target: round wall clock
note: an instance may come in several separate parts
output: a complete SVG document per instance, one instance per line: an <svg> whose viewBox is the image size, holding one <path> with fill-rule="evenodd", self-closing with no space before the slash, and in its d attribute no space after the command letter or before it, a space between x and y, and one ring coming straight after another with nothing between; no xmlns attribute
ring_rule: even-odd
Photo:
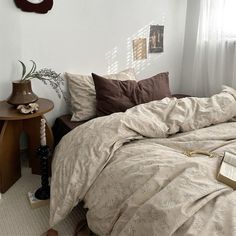
<svg viewBox="0 0 236 236"><path fill-rule="evenodd" d="M34 12L43 14L48 12L48 11L52 9L53 4L53 0L14 0L17 7L19 8L23 11L30 12Z"/></svg>

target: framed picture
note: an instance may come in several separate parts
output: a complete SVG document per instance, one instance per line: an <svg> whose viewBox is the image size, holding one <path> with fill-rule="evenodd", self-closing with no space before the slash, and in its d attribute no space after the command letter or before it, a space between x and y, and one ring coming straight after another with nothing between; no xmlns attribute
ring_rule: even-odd
<svg viewBox="0 0 236 236"><path fill-rule="evenodd" d="M150 28L149 45L149 53L159 53L164 51L163 46L164 28L164 26L158 25L151 25Z"/></svg>

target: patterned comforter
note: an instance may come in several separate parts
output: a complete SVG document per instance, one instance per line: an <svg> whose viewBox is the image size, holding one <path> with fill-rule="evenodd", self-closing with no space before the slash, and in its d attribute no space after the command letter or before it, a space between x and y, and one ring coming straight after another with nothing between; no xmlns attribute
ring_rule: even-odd
<svg viewBox="0 0 236 236"><path fill-rule="evenodd" d="M72 131L62 139L56 150L53 162L53 171L51 187L50 222L52 226L64 218L80 200L84 200L88 209L87 218L89 226L93 232L99 235L133 235L137 236L172 235L236 235L236 194L231 188L217 181L215 177L224 151L230 151L236 153L236 122L229 122L236 114L236 91L230 88L225 88L222 92L209 98L185 98L181 99L167 98L134 107L123 113L118 113L108 116L92 120ZM190 150L212 151L216 157L212 158L198 154L191 158L187 157L184 152Z"/></svg>

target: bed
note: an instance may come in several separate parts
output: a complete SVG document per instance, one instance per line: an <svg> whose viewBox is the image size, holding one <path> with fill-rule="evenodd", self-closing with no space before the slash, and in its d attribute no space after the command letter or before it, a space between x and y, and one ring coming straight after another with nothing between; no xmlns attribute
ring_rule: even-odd
<svg viewBox="0 0 236 236"><path fill-rule="evenodd" d="M87 122L87 120L83 121L71 121L72 118L72 114L65 114L56 118L52 128L54 139L55 146L59 143L62 137L71 131L75 128ZM192 96L185 94L173 94L172 97L174 97L178 99Z"/></svg>
<svg viewBox="0 0 236 236"><path fill-rule="evenodd" d="M236 153L236 123L230 120L236 115L236 91L230 88L225 88L222 92L209 98L184 98L180 99L168 98L136 106L122 113L117 113L91 120L75 128L63 137L56 149L53 162L53 167L50 213L50 222L51 226L64 219L77 203L83 200L87 209L88 207L87 218L89 228L98 235L191 235L236 235L236 196L234 190L216 180L216 173L225 150ZM199 153L190 159L184 153L189 150L202 150L214 153L214 159Z"/></svg>

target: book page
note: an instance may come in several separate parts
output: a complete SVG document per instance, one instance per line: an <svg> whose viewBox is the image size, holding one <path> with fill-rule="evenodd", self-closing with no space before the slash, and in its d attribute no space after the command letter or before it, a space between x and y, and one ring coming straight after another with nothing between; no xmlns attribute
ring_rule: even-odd
<svg viewBox="0 0 236 236"><path fill-rule="evenodd" d="M220 174L228 178L234 180L232 181L236 181L236 167L228 163L223 161L220 169Z"/></svg>
<svg viewBox="0 0 236 236"><path fill-rule="evenodd" d="M232 153L226 152L225 153L224 157L223 162L225 162L232 165L236 167L236 155Z"/></svg>

